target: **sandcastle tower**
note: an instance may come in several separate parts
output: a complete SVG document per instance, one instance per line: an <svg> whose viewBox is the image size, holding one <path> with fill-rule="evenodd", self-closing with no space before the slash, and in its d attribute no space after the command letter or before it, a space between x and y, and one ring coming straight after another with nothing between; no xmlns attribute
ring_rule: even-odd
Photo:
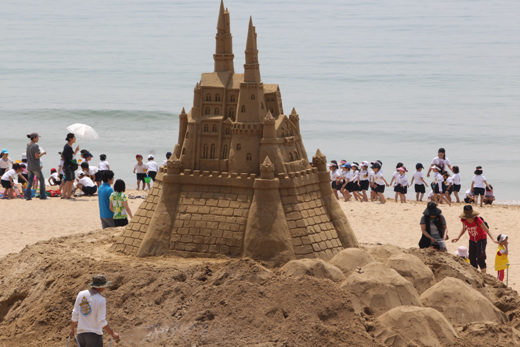
<svg viewBox="0 0 520 347"><path fill-rule="evenodd" d="M256 30L250 18L245 53L244 74L235 74L229 13L221 1L217 27L214 72L202 74L201 81L195 85L193 105L188 115L183 108L179 116L179 137L172 156L165 167L161 167L153 187L130 223L110 249L138 256L169 254L206 257L211 256L244 256L277 264L296 258L313 257L328 259L344 248L357 247L358 243L346 217L332 193L326 159L318 149L310 164L300 134L299 116L293 108L289 116L284 114L280 90L277 84L262 84L259 66Z"/></svg>

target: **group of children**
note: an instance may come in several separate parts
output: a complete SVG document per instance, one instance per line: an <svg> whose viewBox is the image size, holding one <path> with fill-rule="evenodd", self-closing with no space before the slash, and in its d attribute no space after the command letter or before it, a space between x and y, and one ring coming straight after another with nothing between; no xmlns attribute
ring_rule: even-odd
<svg viewBox="0 0 520 347"><path fill-rule="evenodd" d="M156 176L159 169L159 165L154 161L154 157L152 154L148 155L148 162L146 163L143 162L143 157L141 154L137 154L136 157L137 163L134 167L133 173L136 174L137 184L137 190L139 190L142 182L142 189L145 190L145 183L148 190L150 188L150 183L151 181L155 182ZM162 165L165 166L172 153L167 151L166 155L166 159L164 160Z"/></svg>
<svg viewBox="0 0 520 347"><path fill-rule="evenodd" d="M359 202L368 201L368 191L370 187L370 201L386 202L384 195L385 187L393 186L396 202L406 203L406 195L409 187L414 186L417 201L422 201L428 185L422 172L424 168L422 163L416 163L416 170L413 175L410 183L406 175L408 171L402 162L397 163L396 169L389 184L385 179L382 170L382 162L378 160L374 162L363 161L360 166L357 162L347 163L344 159L339 163L333 159L328 165L330 172L331 185L335 195L339 199L338 192L342 194L345 201L349 201L352 197ZM442 170L446 167L436 164L431 164L427 176L432 172L433 180L428 199L439 204L444 202L451 205L453 193L456 202L460 202L459 193L461 189L461 182L458 166L449 166L454 175L450 176L447 171ZM480 206L484 203L491 204L495 199L492 186L487 183L486 179L482 174L482 167L478 166L475 171L471 186L466 193L463 200L467 203L477 203L480 195Z"/></svg>

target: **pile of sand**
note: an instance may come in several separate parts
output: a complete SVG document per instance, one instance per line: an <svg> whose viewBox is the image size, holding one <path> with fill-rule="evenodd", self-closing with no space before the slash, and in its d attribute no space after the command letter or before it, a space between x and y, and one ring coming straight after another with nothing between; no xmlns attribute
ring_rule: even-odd
<svg viewBox="0 0 520 347"><path fill-rule="evenodd" d="M349 345L382 346L428 345L483 346L518 343L520 334L516 328L520 325L520 296L490 276L484 277L449 254L400 249L386 246L364 250L349 250L329 263L314 259L290 262L280 269L270 269L252 260L187 259L174 257L161 257L140 259L107 252L114 237L104 230L92 233L59 238L27 247L21 253L9 255L0 261L0 346L45 346L66 345L72 307L77 292L85 288L92 274L103 273L116 284L106 292L109 323L123 336L121 346L327 346ZM492 309L480 317L463 304L456 308L479 320L464 324L451 314L452 301L434 293L457 290L457 285L467 286L478 300L479 308L485 305ZM462 282L450 278L449 273L460 267L464 272ZM419 298L418 289L426 286L432 284ZM434 274L433 280L421 264L425 264ZM348 265L346 254L352 254L352 264Z"/></svg>

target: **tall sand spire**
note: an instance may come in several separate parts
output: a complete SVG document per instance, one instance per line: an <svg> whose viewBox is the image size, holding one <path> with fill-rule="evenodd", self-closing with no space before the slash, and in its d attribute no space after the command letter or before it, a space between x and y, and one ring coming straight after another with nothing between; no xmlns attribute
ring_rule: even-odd
<svg viewBox="0 0 520 347"><path fill-rule="evenodd" d="M232 48L232 37L230 29L230 24L229 11L224 8L223 0L221 0L220 10L217 24L216 45L216 51L214 55L215 66L214 71L217 72L223 72L227 71L234 72L234 63L233 65L234 56Z"/></svg>

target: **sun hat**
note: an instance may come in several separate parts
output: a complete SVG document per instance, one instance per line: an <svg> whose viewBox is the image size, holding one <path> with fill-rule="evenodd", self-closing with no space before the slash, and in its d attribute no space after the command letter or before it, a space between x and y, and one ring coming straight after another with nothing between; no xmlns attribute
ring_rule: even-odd
<svg viewBox="0 0 520 347"><path fill-rule="evenodd" d="M463 213L459 216L461 219L468 219L473 218L479 215L479 212L478 212L474 210L473 209L471 205L465 205L463 209Z"/></svg>
<svg viewBox="0 0 520 347"><path fill-rule="evenodd" d="M375 163L372 163L371 167L372 169L376 168L380 169L381 167L381 165L377 162L373 162Z"/></svg>
<svg viewBox="0 0 520 347"><path fill-rule="evenodd" d="M455 253L456 255L467 258L469 255L469 253L467 247L463 246L459 246L456 252Z"/></svg>
<svg viewBox="0 0 520 347"><path fill-rule="evenodd" d="M404 167L400 167L396 169L399 171L403 171L406 172L406 168Z"/></svg>
<svg viewBox="0 0 520 347"><path fill-rule="evenodd" d="M442 214L442 210L440 210L434 202L430 202L427 204L427 208L424 210L423 214L426 216L439 216Z"/></svg>
<svg viewBox="0 0 520 347"><path fill-rule="evenodd" d="M87 285L92 288L106 288L111 286L112 285L112 281L107 281L106 277L103 275L96 275L92 276L92 282Z"/></svg>
<svg viewBox="0 0 520 347"><path fill-rule="evenodd" d="M345 164L348 162L345 160L340 160L340 164Z"/></svg>
<svg viewBox="0 0 520 347"><path fill-rule="evenodd" d="M359 164L357 162L353 162L351 165L352 166L356 166L354 167L359 168Z"/></svg>
<svg viewBox="0 0 520 347"><path fill-rule="evenodd" d="M435 169L440 170L440 168L438 166L434 165L433 166L432 164L431 169Z"/></svg>
<svg viewBox="0 0 520 347"><path fill-rule="evenodd" d="M508 235L504 234L499 234L497 238L497 240L499 243L505 241L508 237Z"/></svg>
<svg viewBox="0 0 520 347"><path fill-rule="evenodd" d="M367 161L363 161L361 164L361 166L366 166L366 167L370 166L370 163Z"/></svg>
<svg viewBox="0 0 520 347"><path fill-rule="evenodd" d="M154 159L154 156L150 154L149 156L148 154L148 159Z"/></svg>
<svg viewBox="0 0 520 347"><path fill-rule="evenodd" d="M326 165L329 167L336 167L338 166L334 163L330 163Z"/></svg>

